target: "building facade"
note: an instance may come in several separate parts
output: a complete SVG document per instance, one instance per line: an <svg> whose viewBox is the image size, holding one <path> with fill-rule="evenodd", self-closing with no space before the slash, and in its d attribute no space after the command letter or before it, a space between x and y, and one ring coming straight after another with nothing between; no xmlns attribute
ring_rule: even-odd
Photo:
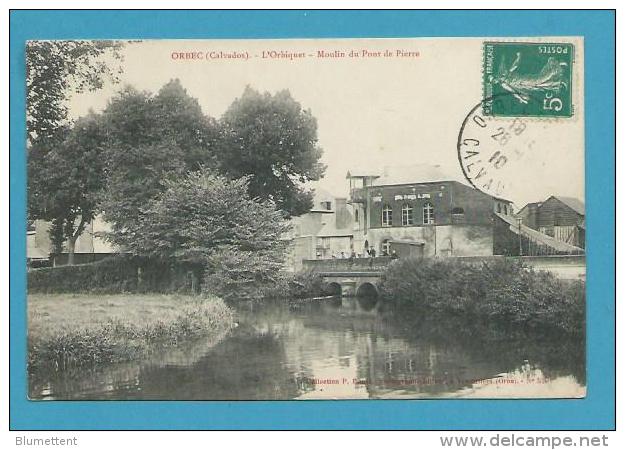
<svg viewBox="0 0 625 450"><path fill-rule="evenodd" d="M338 198L323 190L317 188L315 196L313 208L307 213L292 219L292 229L289 238L292 243L288 254L286 268L296 271L303 269L302 260L339 258L350 256L353 246L353 220L352 207L347 202L346 198Z"/></svg>
<svg viewBox="0 0 625 450"><path fill-rule="evenodd" d="M394 252L401 256L420 257L443 256L482 256L493 255L498 245L494 227L495 213L506 216L514 215L511 201L490 196L442 174L437 167L425 166L409 166L400 168L385 168L381 174L358 171L347 172L350 189L350 202L353 208L354 220L354 247L357 254L373 247L377 255L386 255Z"/></svg>
<svg viewBox="0 0 625 450"><path fill-rule="evenodd" d="M68 259L67 244L64 243L61 253L55 255L49 232L51 223L43 220L35 220L29 224L27 232L27 262L33 267L47 265L65 265ZM91 263L121 251L99 235L111 230L110 224L104 221L101 216L97 216L85 226L85 230L76 240L74 255L76 264Z"/></svg>
<svg viewBox="0 0 625 450"><path fill-rule="evenodd" d="M576 198L560 196L551 196L543 202L527 203L518 213L518 217L522 220L523 224L531 228L558 240L585 249L585 204Z"/></svg>

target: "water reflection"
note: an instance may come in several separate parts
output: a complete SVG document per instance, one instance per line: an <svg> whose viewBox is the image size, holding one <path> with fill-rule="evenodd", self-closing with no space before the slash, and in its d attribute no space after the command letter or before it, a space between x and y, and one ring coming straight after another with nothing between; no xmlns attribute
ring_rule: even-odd
<svg viewBox="0 0 625 450"><path fill-rule="evenodd" d="M579 397L585 394L584 343L545 336L515 336L506 330L495 336L478 335L459 320L433 321L390 310L385 304L369 300L343 299L342 302L328 301L287 305L281 302L260 306L249 303L238 306L240 326L219 344L205 340L160 353L144 361L113 365L95 370L70 371L31 379L30 396L34 399L159 399L196 400L250 400L359 398Z"/></svg>

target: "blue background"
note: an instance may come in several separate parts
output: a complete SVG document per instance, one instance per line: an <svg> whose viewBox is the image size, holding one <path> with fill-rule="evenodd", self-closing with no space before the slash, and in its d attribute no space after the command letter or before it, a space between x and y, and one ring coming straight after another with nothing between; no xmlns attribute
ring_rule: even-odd
<svg viewBox="0 0 625 450"><path fill-rule="evenodd" d="M615 214L615 124L614 11L390 11L380 12L348 11L246 11L12 11L10 18L10 127L10 278L11 282L10 305L10 425L12 429L429 429L613 429L615 425ZM586 199L587 211L588 396L581 400L411 400L240 402L157 402L127 401L28 402L27 397L26 356L26 241L26 182L25 77L24 46L27 39L225 38L398 37L443 36L541 36L577 35L585 38Z"/></svg>

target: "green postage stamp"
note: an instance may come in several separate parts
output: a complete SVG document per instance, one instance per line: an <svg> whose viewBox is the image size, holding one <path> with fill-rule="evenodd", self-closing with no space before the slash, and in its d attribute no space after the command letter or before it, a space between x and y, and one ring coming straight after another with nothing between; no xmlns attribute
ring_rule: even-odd
<svg viewBox="0 0 625 450"><path fill-rule="evenodd" d="M574 112L572 101L572 65L574 61L574 45L569 43L486 42L483 47L483 87L484 91L483 114L489 116L512 117L571 117Z"/></svg>

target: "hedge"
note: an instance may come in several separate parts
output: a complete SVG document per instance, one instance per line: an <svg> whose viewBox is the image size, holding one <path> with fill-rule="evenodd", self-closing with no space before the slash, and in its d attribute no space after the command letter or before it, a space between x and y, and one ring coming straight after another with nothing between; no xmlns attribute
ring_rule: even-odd
<svg viewBox="0 0 625 450"><path fill-rule="evenodd" d="M94 263L59 267L33 269L28 272L28 291L35 293L113 293L132 292L189 293L199 288L199 283L192 282L194 273L196 281L201 279L201 270L196 267L182 266L160 261L154 261L126 256L115 256Z"/></svg>

